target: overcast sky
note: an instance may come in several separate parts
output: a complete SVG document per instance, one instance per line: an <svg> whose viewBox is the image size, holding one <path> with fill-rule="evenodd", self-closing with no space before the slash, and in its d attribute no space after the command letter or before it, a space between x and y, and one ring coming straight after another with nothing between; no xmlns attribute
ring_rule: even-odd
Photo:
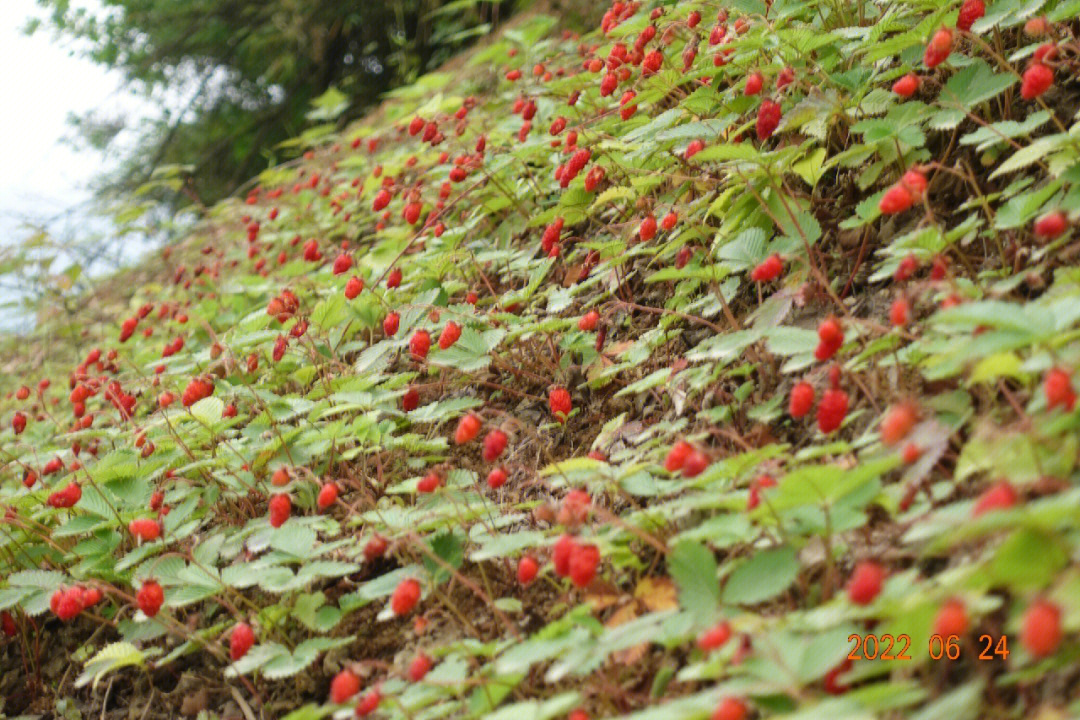
<svg viewBox="0 0 1080 720"><path fill-rule="evenodd" d="M0 243L8 243L26 233L18 228L27 217L37 220L52 217L85 204L89 198L87 187L90 180L105 167L102 155L92 150L79 150L63 138L74 135L66 121L69 113L81 114L90 109L120 107L128 111L149 110L144 102L121 89L123 78L71 52L71 48L54 40L48 29L27 37L22 32L26 20L41 13L34 0L0 0L3 7L0 19L0 97L4 99L0 113ZM80 221L79 212L71 215L69 227L77 230ZM63 226L54 226L54 231L63 232Z"/></svg>

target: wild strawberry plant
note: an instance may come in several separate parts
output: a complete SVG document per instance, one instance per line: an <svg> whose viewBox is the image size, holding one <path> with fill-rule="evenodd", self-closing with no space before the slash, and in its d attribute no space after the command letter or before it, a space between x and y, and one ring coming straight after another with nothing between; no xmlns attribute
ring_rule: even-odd
<svg viewBox="0 0 1080 720"><path fill-rule="evenodd" d="M397 91L372 118L343 130L317 125L293 142L303 154L255 179L246 195L213 207L185 242L100 284L72 321L44 314L37 332L9 346L0 535L1 603L8 713L67 697L140 706L205 688L189 708L217 715L228 701L272 717L650 718L1060 716L1073 713L1079 607L1076 368L1080 361L1080 280L1071 228L1079 211L1077 0L834 2L735 0L722 3L614 2L587 34L560 30L557 18L528 14L470 56L461 71L426 76ZM58 656L77 661L76 673L54 674Z"/></svg>

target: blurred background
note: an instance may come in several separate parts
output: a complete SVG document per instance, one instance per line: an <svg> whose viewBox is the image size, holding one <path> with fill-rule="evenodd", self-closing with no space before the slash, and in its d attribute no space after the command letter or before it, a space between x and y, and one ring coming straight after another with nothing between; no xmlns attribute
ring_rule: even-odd
<svg viewBox="0 0 1080 720"><path fill-rule="evenodd" d="M89 280L184 232L204 208L229 195L262 170L298 155L303 143L364 113L386 92L438 66L510 15L522 0L5 0L0 26L0 56L7 71L0 75L0 95L9 101L0 122L0 332L16 332L31 329L40 300L75 298Z"/></svg>

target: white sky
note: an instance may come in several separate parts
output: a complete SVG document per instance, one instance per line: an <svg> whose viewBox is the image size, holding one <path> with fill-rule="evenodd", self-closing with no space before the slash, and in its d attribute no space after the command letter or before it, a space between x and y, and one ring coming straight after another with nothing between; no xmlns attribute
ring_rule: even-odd
<svg viewBox="0 0 1080 720"><path fill-rule="evenodd" d="M111 73L58 43L47 28L28 37L21 32L27 18L42 15L34 0L0 0L3 7L0 19L0 96L3 100L0 110L0 244L6 244L26 234L20 227L24 218L45 219L84 203L89 199L88 182L105 167L106 159L96 151L76 148L63 139L74 134L67 124L68 113L81 114L91 109L122 107L127 110L149 110L146 102L121 89L122 79L118 73ZM52 226L57 231L80 224L78 214L72 214L69 223Z"/></svg>

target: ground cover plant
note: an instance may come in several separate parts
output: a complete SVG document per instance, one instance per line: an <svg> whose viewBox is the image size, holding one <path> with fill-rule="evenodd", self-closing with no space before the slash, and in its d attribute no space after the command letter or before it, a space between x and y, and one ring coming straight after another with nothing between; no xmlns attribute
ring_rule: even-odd
<svg viewBox="0 0 1080 720"><path fill-rule="evenodd" d="M241 195L212 207L188 239L101 283L73 317L43 310L37 331L6 348L0 545L3 713L139 717L653 719L1075 717L1080 666L1080 507L1075 370L1080 361L1080 248L1071 229L1080 209L1078 0L830 2L735 0L728 2L614 2L586 33L562 27L557 12L526 12L454 66L393 92L376 114L340 132L309 132L303 155L254 179Z"/></svg>

